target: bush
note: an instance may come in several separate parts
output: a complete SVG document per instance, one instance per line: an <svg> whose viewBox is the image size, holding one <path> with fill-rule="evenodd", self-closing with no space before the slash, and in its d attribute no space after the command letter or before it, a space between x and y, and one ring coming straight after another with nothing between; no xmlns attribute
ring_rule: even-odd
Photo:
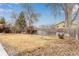
<svg viewBox="0 0 79 59"><path fill-rule="evenodd" d="M27 28L27 33L30 34L34 34L38 31L36 30L35 30L33 26L31 26Z"/></svg>
<svg viewBox="0 0 79 59"><path fill-rule="evenodd" d="M63 33L59 33L58 36L60 39L64 39L64 34Z"/></svg>

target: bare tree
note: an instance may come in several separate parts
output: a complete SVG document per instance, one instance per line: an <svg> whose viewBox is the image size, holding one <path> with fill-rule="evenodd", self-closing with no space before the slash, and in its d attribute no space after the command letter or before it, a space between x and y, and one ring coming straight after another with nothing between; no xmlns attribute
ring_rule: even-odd
<svg viewBox="0 0 79 59"><path fill-rule="evenodd" d="M38 21L38 16L39 18L40 14L35 12L34 6L33 6L29 3L26 4L25 2L24 4L20 4L23 8L25 12L26 18L27 22L28 20L29 25L27 26L32 26L34 22Z"/></svg>
<svg viewBox="0 0 79 59"><path fill-rule="evenodd" d="M34 7L29 3L30 4L23 3L25 4L19 4L22 6L26 16L26 21L28 21L27 26L28 24L28 26L27 30L29 31L30 35L34 29L33 24L34 22L38 21L38 16L39 18L40 14L35 12Z"/></svg>
<svg viewBox="0 0 79 59"><path fill-rule="evenodd" d="M49 5L53 8L51 10L55 11L54 12L53 14L55 14L55 17L58 15L62 14L57 12L60 12L62 10L63 11L65 16L64 15L65 23L65 28L68 34L70 33L71 26L72 24L72 20L76 20L75 19L77 15L77 11L74 17L72 17L73 8L75 5L75 3L70 4L72 3L66 3L62 4L58 3L60 4L56 3L55 4L51 4Z"/></svg>

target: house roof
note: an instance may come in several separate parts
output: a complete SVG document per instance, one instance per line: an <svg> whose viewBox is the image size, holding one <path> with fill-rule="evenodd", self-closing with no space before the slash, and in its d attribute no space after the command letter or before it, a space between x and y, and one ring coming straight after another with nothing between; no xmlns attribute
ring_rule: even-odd
<svg viewBox="0 0 79 59"><path fill-rule="evenodd" d="M65 23L65 21L62 21L56 24L54 25L56 26L62 23ZM73 23L75 20L72 20ZM75 23L74 22L74 24L75 24Z"/></svg>

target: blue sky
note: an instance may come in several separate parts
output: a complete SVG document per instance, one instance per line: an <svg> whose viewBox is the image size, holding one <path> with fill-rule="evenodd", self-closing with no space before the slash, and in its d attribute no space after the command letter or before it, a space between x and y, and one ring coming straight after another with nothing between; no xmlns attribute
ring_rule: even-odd
<svg viewBox="0 0 79 59"><path fill-rule="evenodd" d="M35 10L35 12L40 13L42 15L37 19L39 19L37 23L36 21L34 24L35 26L44 25L48 25L55 24L63 20L64 20L64 14L61 15L56 18L54 17L50 11L51 10L45 7L46 5L47 4L42 4L38 3L40 4L36 3L38 4L32 4ZM14 9L18 14L21 10L22 12L22 7L20 5L16 4L0 4L0 16L1 16L5 17L6 21L7 22L12 23L14 20L11 18L12 12ZM61 12L62 12L62 11L61 10Z"/></svg>

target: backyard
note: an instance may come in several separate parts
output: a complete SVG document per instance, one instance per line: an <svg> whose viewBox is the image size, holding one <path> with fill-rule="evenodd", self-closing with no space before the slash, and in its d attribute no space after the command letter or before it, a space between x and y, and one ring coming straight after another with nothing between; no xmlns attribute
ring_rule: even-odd
<svg viewBox="0 0 79 59"><path fill-rule="evenodd" d="M42 55L46 56L50 55L48 56L57 55L69 55L67 56L72 55L79 55L79 41L67 38L65 39L59 39L55 36L43 36L37 35L23 34L0 34L0 41L3 45L6 51L9 55L18 55L23 56L21 55L25 56L29 56L27 55L33 56L33 55L38 56L42 56Z"/></svg>
<svg viewBox="0 0 79 59"><path fill-rule="evenodd" d="M13 3L9 4L9 3L2 4L0 3L0 34L0 54L2 55L6 55L3 52L3 50L7 52L6 54L10 56L57 56L55 55L60 56L66 56L75 55L79 55L79 4L77 3L55 3L57 4L51 3L17 3L19 4Z"/></svg>

